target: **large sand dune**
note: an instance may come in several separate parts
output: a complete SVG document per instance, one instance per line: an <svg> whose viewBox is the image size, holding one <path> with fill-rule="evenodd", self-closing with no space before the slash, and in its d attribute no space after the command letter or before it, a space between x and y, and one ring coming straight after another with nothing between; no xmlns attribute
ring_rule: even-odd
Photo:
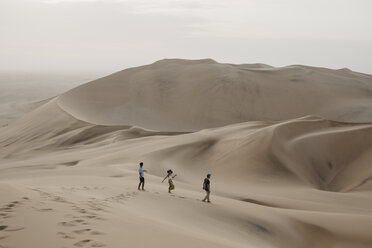
<svg viewBox="0 0 372 248"><path fill-rule="evenodd" d="M294 66L278 69L263 65L227 65L208 60L195 61L165 60L147 66L129 69L76 88L49 101L35 110L0 130L0 247L247 247L372 247L372 241L372 166L372 124L355 122L367 122L371 119L369 92L372 77L344 70L338 71L300 66ZM212 173L212 204L203 203L202 181L207 172ZM167 185L160 181L169 167L178 174L174 194L167 194ZM138 176L137 167L139 161L143 161L148 172L146 176L146 192L137 191ZM225 74L237 81L226 80L219 89L213 92L213 84L221 85L217 79ZM287 81L297 72L302 79L301 83ZM258 86L261 90L255 91L241 89ZM314 114L335 118L340 121L329 120ZM163 79L169 87L162 93ZM233 114L240 104L241 115ZM288 116L301 117L285 120Z"/></svg>
<svg viewBox="0 0 372 248"><path fill-rule="evenodd" d="M192 131L249 121L276 120L286 120L311 114L321 116L329 120L352 122L372 122L372 76L353 72L346 69L334 70L297 65L278 68L274 68L263 65L243 65L221 64L211 60L199 60L193 61L172 59L159 61L150 65L124 70L73 89L59 97L58 102L61 107L77 118L94 124L111 125L133 125L155 130Z"/></svg>

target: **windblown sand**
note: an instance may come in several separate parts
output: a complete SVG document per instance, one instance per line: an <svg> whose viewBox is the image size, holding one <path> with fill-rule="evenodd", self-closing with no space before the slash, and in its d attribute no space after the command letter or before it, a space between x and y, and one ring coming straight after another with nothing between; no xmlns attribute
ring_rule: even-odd
<svg viewBox="0 0 372 248"><path fill-rule="evenodd" d="M19 119L0 129L0 247L40 248L67 247L273 247L372 247L372 76L346 70L333 70L303 66L276 68L264 65L239 65L221 64L211 60L162 60L151 65L128 69L78 87L47 101ZM202 181L207 173L211 173L211 204L203 203ZM174 181L176 188L172 194L167 193L167 183L160 183L169 167L178 175ZM144 161L146 191L138 191L138 164Z"/></svg>

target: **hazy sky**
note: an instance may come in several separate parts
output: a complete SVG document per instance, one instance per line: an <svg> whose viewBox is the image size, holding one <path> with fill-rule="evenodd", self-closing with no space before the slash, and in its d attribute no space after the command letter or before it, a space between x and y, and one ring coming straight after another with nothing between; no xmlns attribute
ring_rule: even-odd
<svg viewBox="0 0 372 248"><path fill-rule="evenodd" d="M302 64L335 68L347 67L353 70L372 74L372 0L366 0L178 0L0 0L0 70L55 71L97 71L107 73L134 66L146 64L165 58L186 58L191 59L212 58L220 62L233 63L264 63L276 66L283 66L291 64Z"/></svg>

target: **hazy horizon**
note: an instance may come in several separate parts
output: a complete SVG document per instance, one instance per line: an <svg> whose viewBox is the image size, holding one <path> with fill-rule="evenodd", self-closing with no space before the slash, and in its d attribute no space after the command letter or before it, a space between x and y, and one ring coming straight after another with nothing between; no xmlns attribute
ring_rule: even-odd
<svg viewBox="0 0 372 248"><path fill-rule="evenodd" d="M222 63L263 63L278 67L289 65L298 64L335 69L346 68L363 73L372 74L372 32L370 26L372 18L368 11L372 6L372 2L360 0L355 1L339 0L322 1L296 0L271 1L215 0L193 1L179 0L138 1L130 0L4 0L0 2L0 46L1 52L0 71L56 73L79 73L94 72L98 75L104 75L127 68L151 63L166 58L198 59L211 58Z"/></svg>

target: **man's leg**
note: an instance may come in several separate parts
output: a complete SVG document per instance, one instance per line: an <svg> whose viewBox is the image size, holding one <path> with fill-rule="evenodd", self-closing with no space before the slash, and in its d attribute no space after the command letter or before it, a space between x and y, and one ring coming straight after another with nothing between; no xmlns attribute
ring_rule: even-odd
<svg viewBox="0 0 372 248"><path fill-rule="evenodd" d="M139 185L138 186L138 190L140 190L140 187L142 182L140 181Z"/></svg>
<svg viewBox="0 0 372 248"><path fill-rule="evenodd" d="M140 178L140 182L138 186L138 190L140 190L141 184L143 185L143 178L140 177L139 180ZM142 187L143 187L143 186L142 185Z"/></svg>
<svg viewBox="0 0 372 248"><path fill-rule="evenodd" d="M210 191L207 191L206 199L209 203L210 201L209 197L210 195Z"/></svg>
<svg viewBox="0 0 372 248"><path fill-rule="evenodd" d="M169 180L169 192L170 194L172 189L173 190L175 188L173 183L172 180Z"/></svg>
<svg viewBox="0 0 372 248"><path fill-rule="evenodd" d="M206 191L206 195L202 201L204 201L204 203L207 199L208 195L208 191Z"/></svg>
<svg viewBox="0 0 372 248"><path fill-rule="evenodd" d="M142 184L142 190L144 190L145 179L143 177L142 181L143 179Z"/></svg>

